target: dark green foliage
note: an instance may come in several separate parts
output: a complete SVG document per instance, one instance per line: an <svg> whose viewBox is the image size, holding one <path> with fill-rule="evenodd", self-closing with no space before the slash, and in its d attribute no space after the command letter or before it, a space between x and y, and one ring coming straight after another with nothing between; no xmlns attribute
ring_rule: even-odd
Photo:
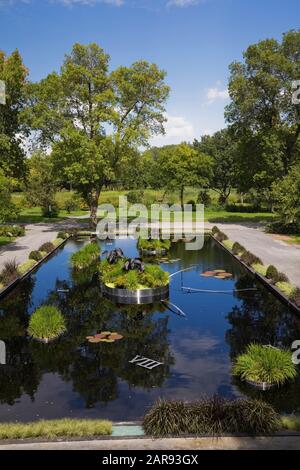
<svg viewBox="0 0 300 470"><path fill-rule="evenodd" d="M267 267L266 277L274 283L278 282L278 278L279 274L277 268L275 266L271 265Z"/></svg>
<svg viewBox="0 0 300 470"><path fill-rule="evenodd" d="M171 244L170 240L154 239L148 240L150 239L145 239L139 238L138 243L138 248L143 250L156 251L158 252L163 251L167 251L171 248Z"/></svg>
<svg viewBox="0 0 300 470"><path fill-rule="evenodd" d="M59 213L59 209L58 205L54 202L52 202L52 203L46 206L42 207L42 215L45 217L50 217L48 218L57 217Z"/></svg>
<svg viewBox="0 0 300 470"><path fill-rule="evenodd" d="M298 306L300 306L300 288L295 288L292 292L289 298L293 302Z"/></svg>
<svg viewBox="0 0 300 470"><path fill-rule="evenodd" d="M52 242L47 242L45 243L40 246L38 251L49 253L55 249L55 247Z"/></svg>
<svg viewBox="0 0 300 470"><path fill-rule="evenodd" d="M219 435L241 433L264 435L270 434L278 430L279 424L279 420L278 416L272 407L268 404L258 400L246 399L242 399L233 401L217 396L215 396L210 399L203 399L196 402L189 403L181 401L170 401L160 400L154 404L152 408L145 414L143 421L143 426L146 433L155 437L186 435L186 434L205 435Z"/></svg>
<svg viewBox="0 0 300 470"><path fill-rule="evenodd" d="M208 191L202 191L204 190L200 191L198 195L197 202L200 204L202 204L207 207L208 206L210 206L212 201L211 198L211 197Z"/></svg>
<svg viewBox="0 0 300 470"><path fill-rule="evenodd" d="M263 264L260 258L259 258L255 255L249 251L244 251L242 254L240 259L246 264L250 266L254 264Z"/></svg>
<svg viewBox="0 0 300 470"><path fill-rule="evenodd" d="M36 261L40 261L43 257L42 253L40 251L34 250L36 251L32 251L29 255L29 259L32 259Z"/></svg>
<svg viewBox="0 0 300 470"><path fill-rule="evenodd" d="M285 273L279 272L278 271L277 280L276 282L289 282L289 279Z"/></svg>
<svg viewBox="0 0 300 470"><path fill-rule="evenodd" d="M227 204L225 208L226 212L239 213L249 213L264 212L268 213L270 211L266 208L263 208L256 205L250 204Z"/></svg>
<svg viewBox="0 0 300 470"><path fill-rule="evenodd" d="M296 235L300 233L300 225L295 223L285 223L278 221L269 224L265 226L265 231L269 233L281 234L286 235L284 234L290 235L294 234Z"/></svg>
<svg viewBox="0 0 300 470"><path fill-rule="evenodd" d="M240 255L247 250L240 244L241 243L235 242L232 247L232 253L235 255Z"/></svg>
<svg viewBox="0 0 300 470"><path fill-rule="evenodd" d="M213 226L211 231L213 235L214 235L219 232L220 232L219 228L217 226Z"/></svg>
<svg viewBox="0 0 300 470"><path fill-rule="evenodd" d="M228 240L228 236L223 232L219 231L215 234L215 237L218 241L223 242L224 240Z"/></svg>
<svg viewBox="0 0 300 470"><path fill-rule="evenodd" d="M186 204L190 205L192 209L193 212L196 211L196 202L193 200L189 200Z"/></svg>
<svg viewBox="0 0 300 470"><path fill-rule="evenodd" d="M0 274L0 283L4 285L7 285L12 282L19 277L18 271L17 270L18 266L15 259L4 263L4 267L1 273Z"/></svg>
<svg viewBox="0 0 300 470"><path fill-rule="evenodd" d="M144 192L143 190L132 190L127 193L127 199L130 204L143 204Z"/></svg>

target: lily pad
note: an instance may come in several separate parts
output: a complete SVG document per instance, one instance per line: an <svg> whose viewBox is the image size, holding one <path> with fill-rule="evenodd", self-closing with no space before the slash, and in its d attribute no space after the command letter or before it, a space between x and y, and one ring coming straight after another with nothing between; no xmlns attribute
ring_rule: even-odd
<svg viewBox="0 0 300 470"><path fill-rule="evenodd" d="M206 271L202 273L201 276L207 277L211 277L215 275L215 271Z"/></svg>
<svg viewBox="0 0 300 470"><path fill-rule="evenodd" d="M110 335L107 333L98 333L100 334L96 334L95 337L98 338L102 339L107 337Z"/></svg>
<svg viewBox="0 0 300 470"><path fill-rule="evenodd" d="M107 338L110 339L115 340L119 340L123 338L123 335L117 333L113 333Z"/></svg>
<svg viewBox="0 0 300 470"><path fill-rule="evenodd" d="M111 334L113 332L108 331L104 331L99 334L101 334L105 336L107 336Z"/></svg>
<svg viewBox="0 0 300 470"><path fill-rule="evenodd" d="M87 336L86 339L89 340L94 338L94 336Z"/></svg>
<svg viewBox="0 0 300 470"><path fill-rule="evenodd" d="M93 343L98 343L102 341L104 341L99 338L96 338L94 337L88 340L90 341L88 342Z"/></svg>
<svg viewBox="0 0 300 470"><path fill-rule="evenodd" d="M216 273L225 273L226 271L222 269L217 269L213 271Z"/></svg>
<svg viewBox="0 0 300 470"><path fill-rule="evenodd" d="M100 342L112 343L116 341L113 339L107 339L103 338L105 339L99 339L99 343Z"/></svg>

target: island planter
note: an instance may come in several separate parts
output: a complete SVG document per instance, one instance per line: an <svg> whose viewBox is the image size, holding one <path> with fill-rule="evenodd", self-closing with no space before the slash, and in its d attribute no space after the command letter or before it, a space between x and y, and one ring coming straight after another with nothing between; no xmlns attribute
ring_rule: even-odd
<svg viewBox="0 0 300 470"><path fill-rule="evenodd" d="M168 253L168 250L164 248L160 249L149 249L141 248L139 249L142 254L148 256L153 256L160 255L158 256L165 255Z"/></svg>
<svg viewBox="0 0 300 470"><path fill-rule="evenodd" d="M262 391L268 391L278 385L274 383L262 382L257 382L246 379L245 378L245 382L249 385Z"/></svg>
<svg viewBox="0 0 300 470"><path fill-rule="evenodd" d="M150 304L164 300L169 299L169 283L168 285L152 288L146 288L133 290L122 288L111 287L101 282L101 289L104 295L115 302L121 304Z"/></svg>

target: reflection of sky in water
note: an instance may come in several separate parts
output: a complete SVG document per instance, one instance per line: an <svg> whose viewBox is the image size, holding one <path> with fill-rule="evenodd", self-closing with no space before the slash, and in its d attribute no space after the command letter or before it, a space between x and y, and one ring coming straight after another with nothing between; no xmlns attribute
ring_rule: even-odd
<svg viewBox="0 0 300 470"><path fill-rule="evenodd" d="M240 265L210 240L200 252L188 252L180 242L172 246L170 258L178 261L161 265L166 271L173 272L195 265L192 269L171 278L170 301L185 312L186 318L176 315L163 306L144 307L140 306L125 310L102 299L97 284L83 287L73 280L68 258L85 242L69 241L66 246L41 267L33 277L34 285L31 292L24 283L0 303L0 335L7 334L7 346L11 358L10 365L0 368L0 420L29 420L67 416L86 417L106 417L117 421L138 419L157 397L192 400L217 393L227 396L253 395L253 391L231 378L231 359L251 341L289 345L299 334L299 321L276 299L243 270ZM48 350L46 345L37 345L16 332L20 324L25 332L29 314L42 303L49 302L49 298L58 303L71 321L72 333ZM300 409L299 381L274 395L263 395L281 410ZM125 338L117 344L88 345L84 337L103 328L122 332ZM136 353L164 362L164 366L150 371L129 363ZM102 251L120 247L130 257L138 255L135 240L122 240L102 244ZM234 277L226 281L199 276L205 269L227 269ZM71 290L70 298L56 293L57 281L66 281ZM208 290L228 290L228 293L186 293L181 290L182 286ZM257 286L259 291L233 295L232 289L253 287Z"/></svg>

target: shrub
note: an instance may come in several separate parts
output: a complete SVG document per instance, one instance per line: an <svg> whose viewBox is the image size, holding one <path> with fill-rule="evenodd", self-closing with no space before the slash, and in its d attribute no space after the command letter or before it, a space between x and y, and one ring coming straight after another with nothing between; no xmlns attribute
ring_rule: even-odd
<svg viewBox="0 0 300 470"><path fill-rule="evenodd" d="M213 235L214 235L219 232L220 232L219 228L217 226L213 226L211 231Z"/></svg>
<svg viewBox="0 0 300 470"><path fill-rule="evenodd" d="M298 306L300 306L300 288L294 288L289 298L293 302Z"/></svg>
<svg viewBox="0 0 300 470"><path fill-rule="evenodd" d="M299 234L300 230L300 225L295 223L285 223L278 221L277 221L266 225L265 230L268 233L273 233L277 234L288 235L295 234L295 235Z"/></svg>
<svg viewBox="0 0 300 470"><path fill-rule="evenodd" d="M286 415L281 417L281 423L283 427L284 428L290 430L296 431L300 431L300 416L298 415Z"/></svg>
<svg viewBox="0 0 300 470"><path fill-rule="evenodd" d="M272 265L268 266L266 276L266 277L274 283L276 283L278 279L278 272L276 267Z"/></svg>
<svg viewBox="0 0 300 470"><path fill-rule="evenodd" d="M19 277L18 270L18 266L15 259L14 260L8 261L4 263L4 267L1 273L0 274L0 281L3 286L5 286L9 284L15 280Z"/></svg>
<svg viewBox="0 0 300 470"><path fill-rule="evenodd" d="M264 276L266 276L267 267L262 264L258 263L254 263L253 265L252 263L252 268L258 273Z"/></svg>
<svg viewBox="0 0 300 470"><path fill-rule="evenodd" d="M82 249L75 253L71 256L71 262L72 266L76 269L83 269L87 267L88 267L99 258L100 254L100 248L98 244L96 243L89 243L82 248Z"/></svg>
<svg viewBox="0 0 300 470"><path fill-rule="evenodd" d="M130 204L134 204L143 203L144 193L144 191L142 190L132 190L127 193L127 199Z"/></svg>
<svg viewBox="0 0 300 470"><path fill-rule="evenodd" d="M203 190L199 192L198 196L197 201L199 204L204 204L202 205L207 206L211 205L212 200L210 195L208 191L203 191Z"/></svg>
<svg viewBox="0 0 300 470"><path fill-rule="evenodd" d="M290 283L289 282L289 280L286 274L281 272L278 272L277 281L278 282Z"/></svg>
<svg viewBox="0 0 300 470"><path fill-rule="evenodd" d="M224 239L223 244L227 249L232 250L232 249L234 242L230 240L225 240Z"/></svg>
<svg viewBox="0 0 300 470"><path fill-rule="evenodd" d="M242 261L249 266L253 265L254 264L263 264L260 258L259 258L255 255L249 251L248 252L247 250L243 252L240 258L241 260Z"/></svg>
<svg viewBox="0 0 300 470"><path fill-rule="evenodd" d="M23 263L19 265L17 270L19 275L22 276L32 269L36 264L37 262L33 259L29 259Z"/></svg>
<svg viewBox="0 0 300 470"><path fill-rule="evenodd" d="M52 242L47 242L43 244L39 247L39 251L49 253L55 249L55 247Z"/></svg>
<svg viewBox="0 0 300 470"><path fill-rule="evenodd" d="M36 251L31 251L29 255L29 259L35 260L36 261L40 261L43 257L42 252L35 250Z"/></svg>
<svg viewBox="0 0 300 470"><path fill-rule="evenodd" d="M172 436L176 436L185 434L208 435L217 435L233 433L262 434L269 434L278 430L279 424L278 415L270 405L259 400L243 399L233 401L216 396L191 403L187 403L182 401L172 401L160 400L154 404L150 410L145 414L143 421L143 426L146 433L155 437Z"/></svg>
<svg viewBox="0 0 300 470"><path fill-rule="evenodd" d="M38 308L32 315L29 322L28 333L33 337L37 339L44 339L46 340L53 339L61 335L66 329L65 321L62 314L56 307L44 305Z"/></svg>
<svg viewBox="0 0 300 470"><path fill-rule="evenodd" d="M63 239L65 239L69 237L69 234L66 232L60 231L59 233L58 231L57 238L65 240Z"/></svg>
<svg viewBox="0 0 300 470"><path fill-rule="evenodd" d="M190 205L192 209L193 212L196 211L196 202L193 200L189 200L186 204Z"/></svg>
<svg viewBox="0 0 300 470"><path fill-rule="evenodd" d="M64 239L60 238L56 238L56 239L52 241L52 244L55 246L53 247L58 247L60 245L64 242Z"/></svg>
<svg viewBox="0 0 300 470"><path fill-rule="evenodd" d="M246 251L246 250L240 243L236 242L235 242L232 247L232 250L233 254L237 255L241 255L242 253Z"/></svg>
<svg viewBox="0 0 300 470"><path fill-rule="evenodd" d="M292 356L290 351L275 348L252 343L247 348L246 352L237 357L233 370L233 374L239 376L243 379L259 383L265 382L269 384L274 384L281 385L291 379L295 379L297 372L296 366L292 361Z"/></svg>
<svg viewBox="0 0 300 470"><path fill-rule="evenodd" d="M79 209L79 205L77 199L74 197L72 197L68 199L64 202L64 208L69 214L73 211L75 211Z"/></svg>
<svg viewBox="0 0 300 470"><path fill-rule="evenodd" d="M19 225L5 225L0 227L0 236L16 237L25 235L25 229L23 226Z"/></svg>
<svg viewBox="0 0 300 470"><path fill-rule="evenodd" d="M280 281L281 282L276 282L275 286L281 291L288 297L290 298L291 295L294 289L294 286L288 282Z"/></svg>
<svg viewBox="0 0 300 470"><path fill-rule="evenodd" d="M220 231L215 234L215 237L219 242L223 242L224 240L228 240L228 236L224 233Z"/></svg>

